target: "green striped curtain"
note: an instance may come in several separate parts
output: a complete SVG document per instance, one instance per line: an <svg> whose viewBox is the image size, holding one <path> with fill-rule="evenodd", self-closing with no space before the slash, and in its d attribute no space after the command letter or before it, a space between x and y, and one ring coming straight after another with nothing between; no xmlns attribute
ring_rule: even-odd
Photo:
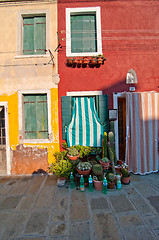
<svg viewBox="0 0 159 240"><path fill-rule="evenodd" d="M32 94L28 95L24 95L24 105L25 125L25 138L28 139L47 139L48 137L48 119L47 100L47 95L45 94L39 94L35 95Z"/></svg>
<svg viewBox="0 0 159 240"><path fill-rule="evenodd" d="M46 44L46 17L44 16L38 16L34 17L24 17L23 20L23 54L26 55L30 55L45 54Z"/></svg>
<svg viewBox="0 0 159 240"><path fill-rule="evenodd" d="M89 52L97 52L97 43L96 24L96 15L94 14L85 14L81 15L71 15L71 51L72 53Z"/></svg>

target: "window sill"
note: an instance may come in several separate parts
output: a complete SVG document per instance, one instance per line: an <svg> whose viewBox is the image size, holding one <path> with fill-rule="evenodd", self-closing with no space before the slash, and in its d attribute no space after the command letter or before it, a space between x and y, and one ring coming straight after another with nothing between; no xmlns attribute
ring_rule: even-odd
<svg viewBox="0 0 159 240"><path fill-rule="evenodd" d="M22 139L24 140L20 140L21 145L23 143L39 143L37 144L42 143L52 143L52 141L48 139Z"/></svg>
<svg viewBox="0 0 159 240"><path fill-rule="evenodd" d="M77 57L82 56L80 57L88 56L92 56L103 55L102 51L97 51L99 52L91 52L87 53L89 52L85 53L87 52L79 53L67 53L66 51L66 56L69 57Z"/></svg>
<svg viewBox="0 0 159 240"><path fill-rule="evenodd" d="M30 58L47 58L51 56L48 54L44 54L42 55L19 55L15 56L15 59L19 59Z"/></svg>

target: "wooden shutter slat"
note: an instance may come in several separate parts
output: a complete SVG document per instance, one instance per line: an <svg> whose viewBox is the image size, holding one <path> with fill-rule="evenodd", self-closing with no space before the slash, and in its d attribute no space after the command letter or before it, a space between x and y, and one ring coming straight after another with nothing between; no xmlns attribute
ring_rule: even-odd
<svg viewBox="0 0 159 240"><path fill-rule="evenodd" d="M24 24L23 29L23 54L26 55L27 55L29 51L29 55L33 55L34 53L34 21L33 17L27 17L23 19Z"/></svg>

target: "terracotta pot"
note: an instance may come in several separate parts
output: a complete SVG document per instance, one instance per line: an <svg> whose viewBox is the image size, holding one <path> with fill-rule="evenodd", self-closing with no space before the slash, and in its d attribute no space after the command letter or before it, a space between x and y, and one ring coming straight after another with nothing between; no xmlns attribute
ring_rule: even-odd
<svg viewBox="0 0 159 240"><path fill-rule="evenodd" d="M129 184L130 182L130 176L128 177L123 177L121 178L121 182L124 184Z"/></svg>
<svg viewBox="0 0 159 240"><path fill-rule="evenodd" d="M90 172L92 168L88 170L83 171L78 169L79 168L76 168L77 172L81 175L88 175Z"/></svg>
<svg viewBox="0 0 159 240"><path fill-rule="evenodd" d="M82 63L84 64L88 64L88 58L83 58Z"/></svg>
<svg viewBox="0 0 159 240"><path fill-rule="evenodd" d="M98 58L98 61L97 59L98 64L102 64L103 63L103 59L102 58Z"/></svg>
<svg viewBox="0 0 159 240"><path fill-rule="evenodd" d="M68 178L64 177L59 177L60 180L66 180Z"/></svg>
<svg viewBox="0 0 159 240"><path fill-rule="evenodd" d="M108 185L108 189L114 189L115 185L115 183L116 181L112 182L109 182Z"/></svg>
<svg viewBox="0 0 159 240"><path fill-rule="evenodd" d="M80 65L82 64L82 60L80 58L78 61L79 66Z"/></svg>
<svg viewBox="0 0 159 240"><path fill-rule="evenodd" d="M72 65L73 64L73 60L74 59L71 58L67 59L67 63L68 65Z"/></svg>
<svg viewBox="0 0 159 240"><path fill-rule="evenodd" d="M97 191L102 191L103 187L103 181L97 181L93 179L94 187Z"/></svg>
<svg viewBox="0 0 159 240"><path fill-rule="evenodd" d="M79 158L80 154L79 154L76 156L70 156L68 153L67 155L71 161L75 161Z"/></svg>
<svg viewBox="0 0 159 240"><path fill-rule="evenodd" d="M115 169L118 174L119 172L120 174L122 167L115 166Z"/></svg>
<svg viewBox="0 0 159 240"><path fill-rule="evenodd" d="M92 65L96 65L97 61L96 63L96 58L92 58L91 60L90 58L90 64Z"/></svg>

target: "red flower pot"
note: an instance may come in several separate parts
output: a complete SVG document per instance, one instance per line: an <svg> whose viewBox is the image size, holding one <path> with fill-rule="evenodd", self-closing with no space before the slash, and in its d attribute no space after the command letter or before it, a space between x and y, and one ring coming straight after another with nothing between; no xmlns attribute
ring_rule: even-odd
<svg viewBox="0 0 159 240"><path fill-rule="evenodd" d="M116 181L112 182L109 182L108 185L108 189L114 189L115 185L115 183Z"/></svg>
<svg viewBox="0 0 159 240"><path fill-rule="evenodd" d="M76 156L70 156L68 153L67 155L71 161L75 161L79 158L80 154L79 154Z"/></svg>
<svg viewBox="0 0 159 240"><path fill-rule="evenodd" d="M92 168L88 170L83 170L85 171L80 170L77 168L76 167L77 172L81 175L88 175L90 172Z"/></svg>
<svg viewBox="0 0 159 240"><path fill-rule="evenodd" d="M94 188L98 191L102 191L103 187L103 181L97 181L93 179Z"/></svg>
<svg viewBox="0 0 159 240"><path fill-rule="evenodd" d="M124 184L129 184L130 182L130 176L128 177L123 177L121 178L121 182Z"/></svg>

